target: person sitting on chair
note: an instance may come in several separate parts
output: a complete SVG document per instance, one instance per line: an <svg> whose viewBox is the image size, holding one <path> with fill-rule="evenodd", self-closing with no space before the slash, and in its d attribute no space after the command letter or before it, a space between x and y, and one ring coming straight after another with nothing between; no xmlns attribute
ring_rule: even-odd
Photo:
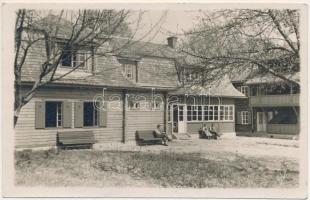
<svg viewBox="0 0 310 200"><path fill-rule="evenodd" d="M161 129L161 125L158 124L157 127L154 132L155 132L155 136L162 139L163 144L167 146L168 137L165 132Z"/></svg>
<svg viewBox="0 0 310 200"><path fill-rule="evenodd" d="M207 139L211 139L212 134L210 133L208 129L207 124L204 124L203 127L202 132L203 130L203 133L206 137Z"/></svg>
<svg viewBox="0 0 310 200"><path fill-rule="evenodd" d="M216 139L221 136L216 130L213 123L212 123L209 129L209 132L213 135L214 135Z"/></svg>

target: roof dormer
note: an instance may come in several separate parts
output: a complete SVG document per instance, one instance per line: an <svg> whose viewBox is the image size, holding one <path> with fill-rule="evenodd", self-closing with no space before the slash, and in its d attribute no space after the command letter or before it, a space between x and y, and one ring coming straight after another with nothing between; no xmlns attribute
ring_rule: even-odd
<svg viewBox="0 0 310 200"><path fill-rule="evenodd" d="M119 58L118 61L122 66L122 71L124 76L128 79L135 82L138 82L138 61L136 60L129 59L123 58Z"/></svg>

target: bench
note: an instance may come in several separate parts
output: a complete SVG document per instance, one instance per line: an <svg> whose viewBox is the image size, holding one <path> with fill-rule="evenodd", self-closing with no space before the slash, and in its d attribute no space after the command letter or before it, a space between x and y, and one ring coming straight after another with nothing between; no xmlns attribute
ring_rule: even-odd
<svg viewBox="0 0 310 200"><path fill-rule="evenodd" d="M94 133L91 131L65 131L61 132L58 132L57 135L57 146L61 147L62 148L92 148L92 145L96 142L94 137Z"/></svg>
<svg viewBox="0 0 310 200"><path fill-rule="evenodd" d="M155 131L153 130L143 130L141 131L136 131L136 139L137 145L143 145L158 144L162 144L162 139L155 136Z"/></svg>
<svg viewBox="0 0 310 200"><path fill-rule="evenodd" d="M199 139L217 139L217 136L212 134L213 135L209 138L204 134L202 129L201 129L198 131L199 135Z"/></svg>

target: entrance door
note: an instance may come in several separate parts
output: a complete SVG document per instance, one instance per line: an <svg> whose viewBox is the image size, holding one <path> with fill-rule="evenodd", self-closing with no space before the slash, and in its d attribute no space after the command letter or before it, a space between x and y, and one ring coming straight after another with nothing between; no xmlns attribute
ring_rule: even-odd
<svg viewBox="0 0 310 200"><path fill-rule="evenodd" d="M266 116L264 112L257 112L257 132L266 132L267 122Z"/></svg>
<svg viewBox="0 0 310 200"><path fill-rule="evenodd" d="M187 124L186 109L186 105L184 104L175 104L170 107L174 110L172 110L173 116L173 124L172 128L174 133L186 133L187 131Z"/></svg>

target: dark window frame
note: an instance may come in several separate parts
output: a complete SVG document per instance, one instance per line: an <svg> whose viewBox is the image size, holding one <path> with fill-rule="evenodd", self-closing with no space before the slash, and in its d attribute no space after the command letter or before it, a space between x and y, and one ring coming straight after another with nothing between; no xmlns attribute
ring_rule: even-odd
<svg viewBox="0 0 310 200"><path fill-rule="evenodd" d="M63 102L61 101L45 101L45 128L62 128L63 126Z"/></svg>
<svg viewBox="0 0 310 200"><path fill-rule="evenodd" d="M99 125L99 112L95 106L94 107L94 102L88 101L84 101L83 104L83 127L98 127ZM90 108L88 107L92 107L92 110L87 112L89 116L85 116L85 109ZM90 119L88 118L91 117Z"/></svg>

